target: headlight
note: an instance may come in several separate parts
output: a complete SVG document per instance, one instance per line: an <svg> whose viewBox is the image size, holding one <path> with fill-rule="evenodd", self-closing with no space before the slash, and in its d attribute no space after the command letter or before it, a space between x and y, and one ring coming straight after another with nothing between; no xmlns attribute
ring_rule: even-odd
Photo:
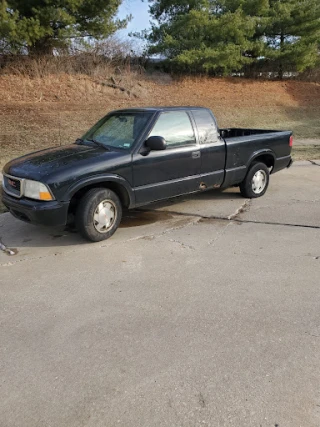
<svg viewBox="0 0 320 427"><path fill-rule="evenodd" d="M45 200L49 201L54 199L50 191L46 185L36 181L28 180L26 179L24 182L24 190L23 192L25 197L26 197L39 200Z"/></svg>

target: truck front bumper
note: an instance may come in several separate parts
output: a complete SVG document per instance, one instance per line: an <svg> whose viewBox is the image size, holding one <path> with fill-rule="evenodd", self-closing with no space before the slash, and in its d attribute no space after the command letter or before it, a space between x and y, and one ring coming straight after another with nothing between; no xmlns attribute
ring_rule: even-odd
<svg viewBox="0 0 320 427"><path fill-rule="evenodd" d="M67 221L69 202L50 201L46 202L27 199L18 199L9 195L2 191L2 201L12 215L21 220L29 223L50 226L58 226L65 225Z"/></svg>

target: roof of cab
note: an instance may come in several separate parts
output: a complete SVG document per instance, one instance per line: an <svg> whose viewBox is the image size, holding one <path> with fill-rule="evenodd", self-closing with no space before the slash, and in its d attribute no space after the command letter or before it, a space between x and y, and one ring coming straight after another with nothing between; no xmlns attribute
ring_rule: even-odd
<svg viewBox="0 0 320 427"><path fill-rule="evenodd" d="M152 112L163 111L167 111L188 110L192 110L203 109L208 110L208 108L206 107L192 106L161 106L159 107L142 107L130 108L114 110L113 112L124 112L147 111Z"/></svg>

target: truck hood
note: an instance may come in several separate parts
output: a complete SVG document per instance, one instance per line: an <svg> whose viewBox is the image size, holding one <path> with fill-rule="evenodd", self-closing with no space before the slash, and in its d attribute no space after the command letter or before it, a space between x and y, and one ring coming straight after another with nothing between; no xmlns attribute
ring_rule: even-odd
<svg viewBox="0 0 320 427"><path fill-rule="evenodd" d="M32 153L13 160L6 164L3 171L7 174L21 178L26 178L47 183L54 181L55 174L59 174L59 178L70 176L77 173L80 168L85 173L99 172L103 164L103 171L105 171L118 162L120 157L128 156L129 152L107 151L101 147L72 144L66 146L51 148Z"/></svg>

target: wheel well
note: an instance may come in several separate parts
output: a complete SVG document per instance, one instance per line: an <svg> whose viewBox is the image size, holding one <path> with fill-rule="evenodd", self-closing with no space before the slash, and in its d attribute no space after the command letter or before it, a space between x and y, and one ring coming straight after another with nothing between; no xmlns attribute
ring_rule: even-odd
<svg viewBox="0 0 320 427"><path fill-rule="evenodd" d="M68 214L75 214L76 207L79 201L83 196L86 192L93 188L108 188L116 193L120 200L123 207L129 207L130 203L130 198L128 193L126 189L122 185L115 182L110 181L108 182L103 182L91 184L81 188L73 195L70 201L69 210Z"/></svg>
<svg viewBox="0 0 320 427"><path fill-rule="evenodd" d="M274 166L274 157L270 154L264 154L255 158L251 164L254 162L257 163L257 162L261 162L265 164L268 168L273 168Z"/></svg>

